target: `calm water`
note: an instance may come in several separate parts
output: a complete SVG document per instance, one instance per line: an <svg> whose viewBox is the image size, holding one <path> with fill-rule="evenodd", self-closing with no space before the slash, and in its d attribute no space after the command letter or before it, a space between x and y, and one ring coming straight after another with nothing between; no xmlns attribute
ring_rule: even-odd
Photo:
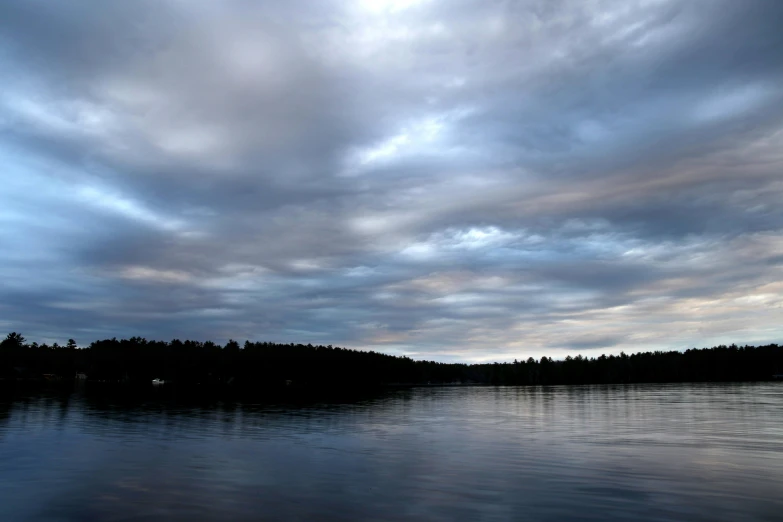
<svg viewBox="0 0 783 522"><path fill-rule="evenodd" d="M463 520L468 521L673 520L694 521L783 520L783 383L773 384L497 388L428 388L399 391L359 402L294 406L223 403L186 407L170 401L151 401L131 406L97 402L79 395L36 395L0 403L0 521L263 520Z"/></svg>

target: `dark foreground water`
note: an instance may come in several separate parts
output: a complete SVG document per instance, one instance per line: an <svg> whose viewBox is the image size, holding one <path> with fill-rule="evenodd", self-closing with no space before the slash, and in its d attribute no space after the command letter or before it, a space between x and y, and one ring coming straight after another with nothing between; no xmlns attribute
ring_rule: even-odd
<svg viewBox="0 0 783 522"><path fill-rule="evenodd" d="M216 402L187 407L167 399L140 403L98 402L84 395L34 395L0 403L0 521L326 520L551 521L592 520L783 521L783 383L771 384L490 388L424 388L398 391L360 401L292 406Z"/></svg>

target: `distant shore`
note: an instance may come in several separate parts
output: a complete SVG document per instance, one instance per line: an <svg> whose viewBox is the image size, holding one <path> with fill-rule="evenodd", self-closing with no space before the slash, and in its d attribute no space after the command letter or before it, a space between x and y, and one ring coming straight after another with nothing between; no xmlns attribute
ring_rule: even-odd
<svg viewBox="0 0 783 522"><path fill-rule="evenodd" d="M645 383L766 381L778 378L783 374L783 347L776 344L761 346L719 346L710 348L586 357L579 355L561 360L527 358L505 363L464 364L414 360L404 357L335 347L246 341L243 345L231 340L224 345L195 341L151 341L140 338L99 340L81 348L71 339L64 346L32 343L13 331L0 344L0 382L69 386L75 382L90 386L98 384L122 384L146 387L155 384L165 388L227 390L237 393L258 393L283 390L344 390L348 389L499 385L618 384Z"/></svg>

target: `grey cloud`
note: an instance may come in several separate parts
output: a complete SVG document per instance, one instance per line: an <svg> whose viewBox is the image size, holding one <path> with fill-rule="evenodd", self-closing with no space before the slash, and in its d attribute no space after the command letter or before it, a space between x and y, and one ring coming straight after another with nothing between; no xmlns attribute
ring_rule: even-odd
<svg viewBox="0 0 783 522"><path fill-rule="evenodd" d="M568 343L567 344L567 348L577 351L585 350L602 349L611 348L620 344L625 340L623 338L609 337L603 337L605 338L587 339L582 339L574 340Z"/></svg>
<svg viewBox="0 0 783 522"><path fill-rule="evenodd" d="M0 8L0 63L8 80L0 99L0 131L10 190L0 197L1 276L12 283L0 288L6 325L31 337L141 335L150 337L243 338L332 343L435 358L481 360L597 348L615 351L651 346L702 345L713 339L743 342L780 335L771 312L780 301L781 211L781 122L783 118L781 8L773 2L579 2L570 0L491 3L421 1L406 8L366 11L358 2L92 3L5 2Z"/></svg>

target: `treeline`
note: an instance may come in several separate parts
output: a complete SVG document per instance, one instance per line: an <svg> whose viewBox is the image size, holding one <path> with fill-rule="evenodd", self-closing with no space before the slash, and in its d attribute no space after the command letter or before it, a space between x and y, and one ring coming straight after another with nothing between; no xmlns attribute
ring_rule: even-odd
<svg viewBox="0 0 783 522"><path fill-rule="evenodd" d="M77 377L92 382L149 384L154 378L181 386L227 387L238 390L268 389L292 386L300 388L353 388L390 385L453 384L529 385L711 381L747 381L768 380L783 372L783 347L774 344L763 346L726 346L678 351L613 355L587 358L580 355L556 361L546 357L506 363L480 364L448 364L335 347L246 341L243 346L232 340L222 346L211 342L185 341L150 341L140 337L100 340L80 349L72 339L64 346L29 343L20 334L10 333L0 344L0 378L6 381L33 380L67 381Z"/></svg>

